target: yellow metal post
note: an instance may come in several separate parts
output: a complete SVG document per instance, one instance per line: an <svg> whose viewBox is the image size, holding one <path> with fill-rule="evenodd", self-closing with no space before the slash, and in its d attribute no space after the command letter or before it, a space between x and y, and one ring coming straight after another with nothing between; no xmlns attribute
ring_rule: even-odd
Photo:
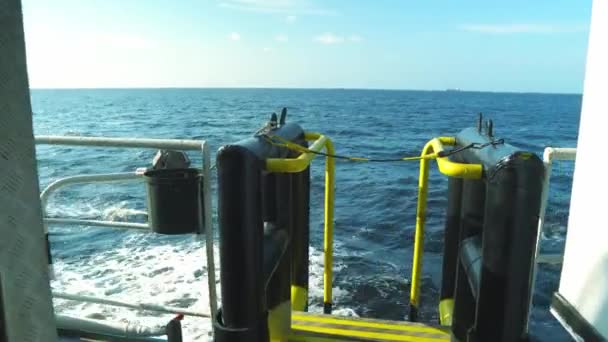
<svg viewBox="0 0 608 342"><path fill-rule="evenodd" d="M430 160L435 159L442 174L453 177L472 179L480 179L482 174L482 165L457 163L451 161L446 157L440 157L436 155L444 150L444 145L456 145L456 139L452 137L440 137L431 140L426 144L421 154L418 196L412 272L411 281L410 304L410 320L416 320L417 311L419 306L420 290L420 280L422 272L423 247L428 186L429 166ZM281 159L266 159L266 170L273 172L300 172L307 168L316 154L309 151L319 152L324 147L327 153L325 174L324 233L324 313L331 313L332 303L333 273L333 232L335 173L335 159L330 156L335 155L333 144L329 138L318 133L306 132L304 137L308 141L314 141L310 147L297 158ZM303 308L307 294L306 288L292 288L292 304L295 309ZM449 306L445 306L444 312L449 311Z"/></svg>
<svg viewBox="0 0 608 342"><path fill-rule="evenodd" d="M420 166L416 222L414 244L414 250L411 281L410 298L410 310L409 319L416 322L419 305L420 289L420 280L422 272L424 233L426 218L426 209L428 188L429 162L430 158L422 158L420 161ZM470 164L456 163L451 161L446 157L436 158L439 170L442 174L454 177L473 179L479 179L482 175L482 165L478 164ZM424 157L432 153L436 154L444 150L443 145L456 145L456 139L452 137L441 137L430 140L424 147L421 156Z"/></svg>
<svg viewBox="0 0 608 342"><path fill-rule="evenodd" d="M334 178L335 172L335 159L332 157L326 157L325 186L325 207L324 230L324 313L328 314L331 313L332 305L333 261L333 232L334 210L334 200L335 182ZM335 153L333 145L330 139L328 138L325 143L326 150L329 155L334 155Z"/></svg>
<svg viewBox="0 0 608 342"><path fill-rule="evenodd" d="M420 280L422 263L423 249L424 228L426 216L426 209L428 186L428 180L429 170L428 168L429 160L424 158L420 160L420 166L418 190L418 196L415 233L413 259L412 274L410 294L410 320L413 321L417 320L418 305L419 305ZM422 152L422 156L426 155L432 147L431 141L425 145L425 146Z"/></svg>
<svg viewBox="0 0 608 342"><path fill-rule="evenodd" d="M333 245L335 174L335 159L331 156L326 157L325 182L324 225L324 313L331 313L332 301L333 273ZM296 158L271 158L266 160L266 170L273 172L290 172L288 173L301 172L307 168L316 154L308 152L305 152ZM334 155L335 151L332 141L327 137L319 133L311 132L305 132L305 139L313 142L308 149L317 152L324 148L328 155ZM298 310L302 310L306 301L307 289L292 287L292 304L294 309Z"/></svg>
<svg viewBox="0 0 608 342"><path fill-rule="evenodd" d="M287 342L291 329L292 322L291 319L292 306L290 301L285 301L274 308L269 310L268 315L268 328L269 332L270 342Z"/></svg>
<svg viewBox="0 0 608 342"><path fill-rule="evenodd" d="M272 158L266 159L266 170L272 172L280 172L295 173L303 171L308 167L316 155L316 154L308 152L300 154L297 158ZM328 138L318 133L307 133L305 135L305 139L309 141L313 140L314 141L308 149L312 151L319 152L323 147L327 148L327 142Z"/></svg>
<svg viewBox="0 0 608 342"><path fill-rule="evenodd" d="M447 326L451 326L452 322L453 309L454 305L454 300L451 298L448 298L441 300L439 306L439 315L441 325Z"/></svg>
<svg viewBox="0 0 608 342"><path fill-rule="evenodd" d="M300 286L291 285L291 297L292 309L295 311L303 311L306 309L308 294L308 289Z"/></svg>

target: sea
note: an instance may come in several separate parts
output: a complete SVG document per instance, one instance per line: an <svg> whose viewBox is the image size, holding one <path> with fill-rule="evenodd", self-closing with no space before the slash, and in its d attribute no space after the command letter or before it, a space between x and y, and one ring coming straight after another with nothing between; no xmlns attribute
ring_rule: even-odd
<svg viewBox="0 0 608 342"><path fill-rule="evenodd" d="M288 108L287 121L300 124L305 130L320 132L333 139L337 153L365 157L389 158L418 155L426 142L433 137L455 135L461 130L475 125L479 113L494 121L494 134L508 143L541 156L545 147L576 147L582 95L577 94L505 93L450 91L355 90L343 89L76 89L46 90L31 91L35 135L53 135L188 139L206 140L211 145L213 165L218 147L249 137L267 121L272 113ZM340 315L402 320L407 316L411 273L419 165L415 162L357 163L339 160L336 164L334 270L334 313ZM191 236L167 236L144 232L87 226L52 224L49 229L56 276L51 285L54 291L133 302L159 304L209 313L205 245ZM59 217L138 222L146 222L145 186L140 182L76 185L67 187L51 196L47 209L47 217ZM74 175L125 172L150 166L156 150L91 148L40 145L36 149L41 190L58 178ZM434 166L431 172L424 253L420 320L434 323L438 321L437 307L440 284L447 181ZM559 253L564 247L574 162L555 162L551 183L545 229L541 242L542 252ZM318 157L312 164L311 188L310 311L322 312L324 159ZM534 341L570 341L569 337L549 312L550 297L558 289L561 265L540 265L535 289L530 330ZM108 306L55 299L56 312L67 315L156 326L164 324L174 316ZM186 317L183 323L185 341L207 341L212 327L208 319ZM201 154L189 153L193 165L201 165ZM216 231L214 250L219 282L219 260ZM214 208L216 199L216 179L213 171Z"/></svg>

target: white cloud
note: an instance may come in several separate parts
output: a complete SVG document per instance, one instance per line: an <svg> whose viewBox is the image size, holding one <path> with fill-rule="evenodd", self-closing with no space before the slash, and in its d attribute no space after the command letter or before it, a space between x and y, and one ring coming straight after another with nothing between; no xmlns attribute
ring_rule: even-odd
<svg viewBox="0 0 608 342"><path fill-rule="evenodd" d="M333 33L328 32L320 35L316 37L315 38L314 40L323 44L329 45L343 43L344 41L344 37L333 34Z"/></svg>
<svg viewBox="0 0 608 342"><path fill-rule="evenodd" d="M262 50L267 53L272 51L273 49L269 47L264 47Z"/></svg>
<svg viewBox="0 0 608 342"><path fill-rule="evenodd" d="M465 31L492 34L503 34L526 33L542 33L546 34L555 33L578 32L587 30L586 26L578 25L569 26L567 25L532 24L531 24L469 24L460 26L460 29Z"/></svg>
<svg viewBox="0 0 608 342"><path fill-rule="evenodd" d="M344 42L357 43L363 41L363 39L360 35L354 34L347 36L336 35L336 34L330 32L326 32L314 38L314 40L320 43L328 45L344 43Z"/></svg>
<svg viewBox="0 0 608 342"><path fill-rule="evenodd" d="M278 34L280 35L275 36L275 40L278 42L285 43L289 40L287 35L283 34Z"/></svg>
<svg viewBox="0 0 608 342"><path fill-rule="evenodd" d="M355 34L351 35L350 35L348 39L351 42L360 42L364 39L360 36Z"/></svg>
<svg viewBox="0 0 608 342"><path fill-rule="evenodd" d="M332 15L334 12L315 5L309 0L221 0L218 6L225 8L235 10L266 13L290 13L289 17L293 17L295 22L294 13L313 15Z"/></svg>
<svg viewBox="0 0 608 342"><path fill-rule="evenodd" d="M289 15L285 17L285 20L286 22L291 24L296 22L297 21L297 17L294 15Z"/></svg>
<svg viewBox="0 0 608 342"><path fill-rule="evenodd" d="M229 39L233 41L240 41L241 39L241 38L240 34L236 32L233 32L229 35Z"/></svg>

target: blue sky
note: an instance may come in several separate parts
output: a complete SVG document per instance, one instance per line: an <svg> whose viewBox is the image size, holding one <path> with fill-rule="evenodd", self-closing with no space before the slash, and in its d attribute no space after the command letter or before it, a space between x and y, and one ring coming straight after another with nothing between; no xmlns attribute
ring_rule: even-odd
<svg viewBox="0 0 608 342"><path fill-rule="evenodd" d="M581 93L582 89L591 7L591 0L482 1L330 0L177 0L23 0L30 85L35 88L76 87L274 87L436 89L457 88L466 90L565 92Z"/></svg>

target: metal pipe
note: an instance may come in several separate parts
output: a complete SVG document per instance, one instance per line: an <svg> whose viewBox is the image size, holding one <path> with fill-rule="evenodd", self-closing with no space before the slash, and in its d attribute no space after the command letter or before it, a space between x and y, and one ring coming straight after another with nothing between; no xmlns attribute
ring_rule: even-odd
<svg viewBox="0 0 608 342"><path fill-rule="evenodd" d="M419 304L420 286L420 282L422 263L423 250L424 230L426 215L426 207L428 187L429 163L429 159L421 159L420 162L418 196L416 215L416 225L414 242L413 261L411 281L410 300L410 304L409 321L416 321ZM425 145L421 155L424 156L432 152L433 147L430 142Z"/></svg>
<svg viewBox="0 0 608 342"><path fill-rule="evenodd" d="M478 164L460 163L451 161L448 157L438 157L436 159L439 171L446 176L468 179L477 179L481 178L482 172L482 165ZM453 146L456 144L456 138L452 137L438 137L440 138L435 138L429 141L425 147L428 153L438 153L444 151L444 145ZM422 154L423 158L427 154Z"/></svg>
<svg viewBox="0 0 608 342"><path fill-rule="evenodd" d="M44 218L44 223L54 223L52 224L60 223L72 225L83 225L105 227L127 229L142 230L149 231L150 229L149 225L142 223L122 222L114 221L92 220L79 219L63 218L49 218L48 217Z"/></svg>
<svg viewBox="0 0 608 342"><path fill-rule="evenodd" d="M332 305L333 269L333 233L335 182L335 158L328 156L326 159L325 182L324 223L324 313L331 313ZM297 158L270 158L266 159L266 170L273 172L282 172L295 173L304 171L310 164L316 154L312 153L303 153ZM315 132L305 132L305 139L308 141L314 141L308 149L317 152L325 148L327 155L335 155L334 147L330 138ZM301 297L305 293L296 289L296 293Z"/></svg>
<svg viewBox="0 0 608 342"><path fill-rule="evenodd" d="M91 296L79 295L53 291L52 294L54 298L76 301L100 304L111 306L129 308L144 311L151 311L172 314L182 314L186 316L193 316L205 318L210 318L210 314L180 308L160 305L156 304L138 303L132 303Z"/></svg>
<svg viewBox="0 0 608 342"><path fill-rule="evenodd" d="M576 155L577 149L575 148L555 148L549 147L545 149L545 153L548 153L550 158L553 160L573 161L576 159Z"/></svg>
<svg viewBox="0 0 608 342"><path fill-rule="evenodd" d="M201 144L201 150L203 158L203 176L204 215L205 243L207 262L207 267L208 273L207 277L208 281L209 303L212 317L216 317L217 309L216 276L215 276L213 238L212 210L211 183L210 160L210 153L207 141Z"/></svg>
<svg viewBox="0 0 608 342"><path fill-rule="evenodd" d="M204 233L207 258L209 297L209 302L212 316L217 314L217 299L214 261L211 192L210 153L207 141L193 140L158 139L122 138L90 137L42 136L36 136L35 140L37 144L67 145L74 146L98 146L109 147L166 149L187 150L197 150L202 153L203 161L203 170L204 230L199 232L197 239L201 240L200 234ZM130 180L143 177L143 172L137 171L136 172L105 174L86 175L66 177L55 181L46 187L40 196L42 207L45 213L50 194L63 186L80 183L107 182ZM88 220L64 218L45 218L45 232L48 238L48 223L77 224L143 230L150 230L149 224L126 222L117 222L97 220ZM187 313L186 311L173 308L172 313L176 312L204 317L211 317L207 314ZM146 310L152 310L156 307L146 304L142 304L137 307L144 305ZM109 304L107 299L104 304Z"/></svg>
<svg viewBox="0 0 608 342"><path fill-rule="evenodd" d="M543 159L544 169L545 169L541 195L541 205L539 215L537 234L534 258L536 262L540 251L540 243L542 236L545 218L546 209L548 202L548 197L549 187L552 170L552 165L554 149L549 147L544 150ZM537 271L537 263L534 262L531 279L532 288L534 289ZM532 299L534 291L532 290L532 294L529 303L529 312L531 312L532 306Z"/></svg>
<svg viewBox="0 0 608 342"><path fill-rule="evenodd" d="M144 175L137 172L126 172L124 173L94 174L90 175L84 175L72 176L61 178L51 183L44 189L40 195L41 204L44 212L46 212L47 203L51 193L59 188L67 185L76 184L100 182L110 182L130 180L140 178Z"/></svg>
<svg viewBox="0 0 608 342"><path fill-rule="evenodd" d="M422 158L420 161L419 186L417 207L415 236L414 241L414 252L411 281L410 300L410 311L409 318L412 322L416 320L419 303L420 291L420 281L422 265L424 230L426 218L426 207L428 187L429 165L430 158ZM477 179L481 177L482 170L482 166L478 164L468 164L452 162L447 157L437 158L438 167L441 173L453 177L469 179ZM440 137L431 140L425 145L421 154L422 157L443 151L443 144L452 145L456 144L456 139L451 137Z"/></svg>
<svg viewBox="0 0 608 342"><path fill-rule="evenodd" d="M119 173L86 175L72 176L59 179L51 183L44 189L40 195L41 206L43 215L45 219L43 223L43 229L47 243L47 252L49 276L50 280L55 278L53 263L50 251L50 246L48 238L48 224L53 221L46 218L47 212L46 208L48 203L48 199L52 193L61 187L72 184L98 182L111 182L135 179L142 175L136 171L136 172ZM123 225L121 226L113 225L113 227L120 228L127 228ZM102 226L108 226L108 224L96 224ZM107 222L105 221L99 221L96 223L103 222ZM130 228L138 228L136 227L127 227ZM67 221L63 223L71 223Z"/></svg>
<svg viewBox="0 0 608 342"><path fill-rule="evenodd" d="M335 159L332 157L326 157L325 182L325 202L324 207L325 211L324 224L324 306L324 313L328 314L332 311L333 267L333 250L334 206L335 184ZM330 155L334 155L335 151L331 140L328 137L325 142L325 146L326 152Z"/></svg>
<svg viewBox="0 0 608 342"><path fill-rule="evenodd" d="M89 137L54 136L35 136L36 144L68 145L73 146L92 146L136 148L173 149L180 150L197 150L202 153L203 161L203 173L204 225L205 240L207 259L210 311L214 316L217 311L217 299L214 261L211 192L210 153L207 141L193 140L158 139L122 138ZM42 207L45 212L50 194L63 186L80 183L107 182L121 181L142 178L143 172L135 172L73 176L60 179L48 185L40 195ZM45 218L45 233L48 237L48 223L78 224L130 229L147 230L151 229L148 224L125 222L117 222L97 220L87 220L63 218Z"/></svg>
<svg viewBox="0 0 608 342"><path fill-rule="evenodd" d="M429 167L430 158L422 158L420 161L419 186L417 207L416 212L416 224L414 242L414 250L411 280L410 301L410 309L409 318L412 322L416 320L419 303L420 291L420 279L422 272L424 233L426 217L426 207L428 187ZM453 177L468 179L479 179L482 175L482 165L478 164L471 164L452 162L446 157L436 158L439 170L442 174ZM438 137L430 140L424 147L421 154L421 158L433 153L438 153L444 150L444 145L456 145L456 138L450 137Z"/></svg>
<svg viewBox="0 0 608 342"><path fill-rule="evenodd" d="M75 332L80 335L86 335L86 337L104 338L110 337L128 339L145 339L145 341L162 341L157 339L149 339L151 338L165 335L165 327L148 327L137 324L120 322L108 322L91 319L78 318L61 315L56 315L55 318L58 330L69 335Z"/></svg>
<svg viewBox="0 0 608 342"><path fill-rule="evenodd" d="M200 150L203 142L199 140L158 139L128 138L87 137L77 136L57 136L44 135L35 137L36 144L62 145L81 146L119 147L134 148L174 149L179 150Z"/></svg>
<svg viewBox="0 0 608 342"><path fill-rule="evenodd" d="M125 172L121 173L113 173L88 175L72 176L59 179L50 184L44 189L40 195L40 200L45 217L46 216L48 201L51 194L58 189L64 186L75 184L106 182L114 182L137 179L143 176L139 173L135 172ZM44 234L48 234L48 223L60 223L76 225L91 225L103 227L134 229L143 229L148 230L150 227L146 224L141 223L121 222L94 220L87 220L64 218L56 218L44 217L46 230Z"/></svg>
<svg viewBox="0 0 608 342"><path fill-rule="evenodd" d="M538 263L560 263L563 259L563 255L559 259L554 255L550 256L540 255L540 244L544 227L545 217L548 200L549 189L553 160L557 160L574 161L576 157L576 148L558 148L548 147L544 149L543 157L543 161L545 172L542 188L541 199L541 205L539 215L537 234L534 256L535 261L532 268L531 281L532 291L529 300L528 316L532 312L534 290L538 268ZM525 327L528 331L529 326Z"/></svg>
<svg viewBox="0 0 608 342"><path fill-rule="evenodd" d="M315 153L306 152L308 153L303 153L297 158L268 158L266 161L266 170L273 172L286 172L293 173L300 172L307 168L316 155ZM312 133L306 132L305 136L307 140L314 140L313 144L309 148L309 150L317 152L327 146L326 142L329 138L318 133Z"/></svg>

